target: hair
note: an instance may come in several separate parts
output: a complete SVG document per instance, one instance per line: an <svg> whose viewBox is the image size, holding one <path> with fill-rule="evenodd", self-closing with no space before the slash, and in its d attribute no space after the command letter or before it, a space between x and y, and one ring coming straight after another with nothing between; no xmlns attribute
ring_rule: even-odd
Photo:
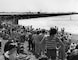
<svg viewBox="0 0 78 60"><path fill-rule="evenodd" d="M13 54L16 50L17 52L17 47L14 45L10 45L10 47L8 51L9 51L9 54Z"/></svg>
<svg viewBox="0 0 78 60"><path fill-rule="evenodd" d="M41 32L44 33L45 33L45 32L44 28Z"/></svg>
<svg viewBox="0 0 78 60"><path fill-rule="evenodd" d="M50 32L49 30L50 36L52 35L55 35L57 32L58 31L54 28L50 28Z"/></svg>
<svg viewBox="0 0 78 60"><path fill-rule="evenodd" d="M77 45L75 49L78 49L78 45Z"/></svg>
<svg viewBox="0 0 78 60"><path fill-rule="evenodd" d="M9 45L9 50L8 48L9 51L17 47L14 45Z"/></svg>
<svg viewBox="0 0 78 60"><path fill-rule="evenodd" d="M35 32L38 34L40 34L40 31Z"/></svg>

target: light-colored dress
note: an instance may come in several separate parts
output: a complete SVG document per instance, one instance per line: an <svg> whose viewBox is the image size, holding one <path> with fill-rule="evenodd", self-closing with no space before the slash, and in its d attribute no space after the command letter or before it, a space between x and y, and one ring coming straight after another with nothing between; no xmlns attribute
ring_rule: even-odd
<svg viewBox="0 0 78 60"><path fill-rule="evenodd" d="M5 60L3 55L0 55L0 60Z"/></svg>
<svg viewBox="0 0 78 60"><path fill-rule="evenodd" d="M35 48L35 53L39 54L40 52L40 35L35 35L37 36L34 36Z"/></svg>
<svg viewBox="0 0 78 60"><path fill-rule="evenodd" d="M17 56L17 52L16 48L13 48L13 49L9 51L9 60L16 60Z"/></svg>

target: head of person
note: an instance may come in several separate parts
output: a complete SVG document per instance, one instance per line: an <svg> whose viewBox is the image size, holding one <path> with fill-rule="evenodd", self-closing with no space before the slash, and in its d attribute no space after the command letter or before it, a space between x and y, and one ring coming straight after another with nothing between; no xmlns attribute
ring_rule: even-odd
<svg viewBox="0 0 78 60"><path fill-rule="evenodd" d="M45 29L44 28L41 32L43 35L45 33Z"/></svg>
<svg viewBox="0 0 78 60"><path fill-rule="evenodd" d="M49 36L54 35L57 33L57 30L54 28L50 28L49 34L51 35Z"/></svg>
<svg viewBox="0 0 78 60"><path fill-rule="evenodd" d="M16 45L14 45L10 44L9 47L8 51L9 49L9 51L16 48Z"/></svg>
<svg viewBox="0 0 78 60"><path fill-rule="evenodd" d="M39 35L40 33L40 31L37 31L36 34Z"/></svg>
<svg viewBox="0 0 78 60"><path fill-rule="evenodd" d="M74 48L77 49L78 49L78 45Z"/></svg>

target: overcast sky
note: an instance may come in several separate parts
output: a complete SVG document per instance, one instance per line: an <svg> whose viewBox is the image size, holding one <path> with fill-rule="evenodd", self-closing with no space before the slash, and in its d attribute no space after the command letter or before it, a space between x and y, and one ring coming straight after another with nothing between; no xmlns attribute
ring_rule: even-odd
<svg viewBox="0 0 78 60"><path fill-rule="evenodd" d="M78 12L78 0L0 0L0 12L39 12L37 11L44 12ZM33 18L31 22L27 22L28 24L31 23L29 24L33 23L34 25L34 20L36 24L33 26L37 27L40 26L43 27L41 26L48 28L46 27L50 27L52 24L52 26L55 25L59 26L59 28L63 27L64 26L65 27L67 31L78 34L78 16L75 17L74 15L74 18L72 18L73 21L69 21L70 19L70 17L69 16L65 16L65 17L54 18L50 17L52 18L48 18L44 19L46 18L41 19L37 19L37 21L36 23L36 19L33 20ZM22 24L26 25L26 22L25 21L21 21L20 24ZM65 19L64 20L64 21L61 20ZM38 24L37 22L38 22L40 23ZM77 20L75 21L73 20ZM56 20L58 21L55 21Z"/></svg>
<svg viewBox="0 0 78 60"><path fill-rule="evenodd" d="M0 0L0 12L30 12L28 11L35 12L39 11L44 12L78 12L78 0Z"/></svg>

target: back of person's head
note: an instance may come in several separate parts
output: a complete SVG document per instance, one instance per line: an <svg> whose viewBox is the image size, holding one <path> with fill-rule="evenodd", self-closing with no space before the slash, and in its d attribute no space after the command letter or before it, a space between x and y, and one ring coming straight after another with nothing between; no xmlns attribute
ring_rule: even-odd
<svg viewBox="0 0 78 60"><path fill-rule="evenodd" d="M44 28L41 32L44 34L45 33L45 29Z"/></svg>
<svg viewBox="0 0 78 60"><path fill-rule="evenodd" d="M17 45L11 45L10 43L9 47L8 51L9 49L9 51L17 47L15 46Z"/></svg>
<svg viewBox="0 0 78 60"><path fill-rule="evenodd" d="M77 45L75 49L78 49L78 45Z"/></svg>
<svg viewBox="0 0 78 60"><path fill-rule="evenodd" d="M10 40L8 40L8 43L12 43L12 41Z"/></svg>
<svg viewBox="0 0 78 60"><path fill-rule="evenodd" d="M50 32L49 30L50 35L55 35L57 32L58 31L54 28L50 28Z"/></svg>
<svg viewBox="0 0 78 60"><path fill-rule="evenodd" d="M39 35L40 33L40 31L38 31L35 33Z"/></svg>

